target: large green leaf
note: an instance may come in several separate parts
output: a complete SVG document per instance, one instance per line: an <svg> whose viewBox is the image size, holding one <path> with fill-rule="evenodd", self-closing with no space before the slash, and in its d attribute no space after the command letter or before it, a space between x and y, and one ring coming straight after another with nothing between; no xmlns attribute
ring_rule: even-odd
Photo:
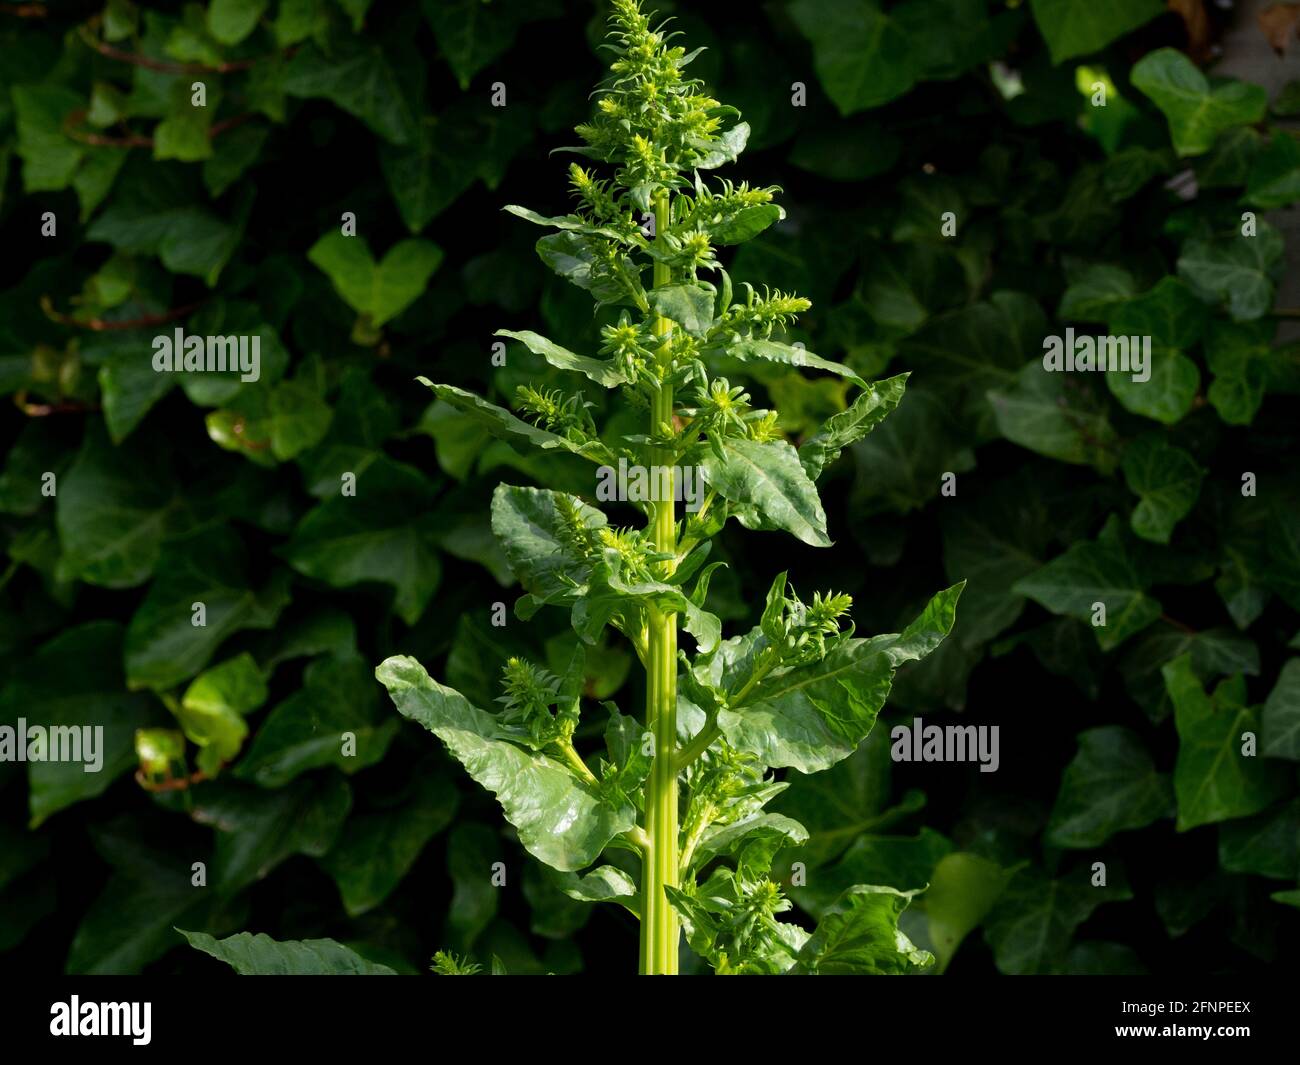
<svg viewBox="0 0 1300 1065"><path fill-rule="evenodd" d="M253 935L245 931L218 941L209 934L179 930L192 947L229 965L240 975L397 975L393 969L367 960L349 948L331 939L318 939L295 941L276 941L264 934Z"/></svg>
<svg viewBox="0 0 1300 1065"><path fill-rule="evenodd" d="M930 952L918 949L898 928L898 918L917 892L901 892L889 887L858 885L847 890L829 913L822 918L813 934L798 953L793 973L813 975L897 975L933 964L934 958Z"/></svg>
<svg viewBox="0 0 1300 1065"><path fill-rule="evenodd" d="M799 460L810 479L816 480L827 467L838 459L844 448L867 435L889 415L901 402L909 374L901 374L868 385L848 408L827 419L815 433L800 444L798 451Z"/></svg>
<svg viewBox="0 0 1300 1065"><path fill-rule="evenodd" d="M518 445L532 445L545 451L564 450L597 462L608 456L603 445L596 442L582 444L530 424L503 408L491 403L475 394L451 385L436 384L421 376L419 381L431 389L440 399L472 418L474 422L486 428L492 435Z"/></svg>
<svg viewBox="0 0 1300 1065"><path fill-rule="evenodd" d="M497 487L492 499L492 529L503 548L511 567L530 597L527 609L533 610L542 603L571 602L590 579L592 564L586 553L585 537L606 525L605 515L575 497L549 490L503 485Z"/></svg>
<svg viewBox="0 0 1300 1065"><path fill-rule="evenodd" d="M543 754L526 750L502 739L494 717L470 704L462 695L435 682L415 660L401 656L388 659L375 671L402 714L435 733L478 783L495 794L507 819L518 829L521 844L535 857L561 871L574 871L592 863L612 839L635 825L635 809L629 804L612 805L560 763Z"/></svg>
<svg viewBox="0 0 1300 1065"><path fill-rule="evenodd" d="M610 389L628 381L611 362L579 355L531 331L514 331L501 329L496 331L495 335L510 337L521 342L531 351L544 357L548 363L560 369L581 372L591 380Z"/></svg>
<svg viewBox="0 0 1300 1065"><path fill-rule="evenodd" d="M738 519L749 528L774 527L787 531L811 546L827 547L831 544L826 528L826 516L814 485L801 465L797 451L787 442L735 439L726 442L722 457L710 450L703 462L705 481L723 498L740 506Z"/></svg>
<svg viewBox="0 0 1300 1065"><path fill-rule="evenodd" d="M962 583L938 593L904 632L867 639L851 638L838 643L826 657L813 665L777 670L760 682L742 706L719 712L718 723L729 744L758 757L763 764L775 767L792 767L807 774L828 768L851 754L871 730L888 695L897 666L929 655L952 629ZM722 661L741 652L737 638L721 644L718 654Z"/></svg>

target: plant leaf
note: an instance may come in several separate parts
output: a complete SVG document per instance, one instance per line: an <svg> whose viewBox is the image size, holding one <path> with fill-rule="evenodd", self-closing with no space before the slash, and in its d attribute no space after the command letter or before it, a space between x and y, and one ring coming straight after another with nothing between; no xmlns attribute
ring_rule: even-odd
<svg viewBox="0 0 1300 1065"><path fill-rule="evenodd" d="M541 753L529 752L499 738L494 717L474 707L458 693L435 682L413 658L400 656L387 659L375 672L401 713L435 733L477 782L496 796L506 817L518 830L521 844L535 857L560 871L574 871L591 864L614 837L635 825L635 809L628 803L614 805L606 801L559 763Z"/></svg>

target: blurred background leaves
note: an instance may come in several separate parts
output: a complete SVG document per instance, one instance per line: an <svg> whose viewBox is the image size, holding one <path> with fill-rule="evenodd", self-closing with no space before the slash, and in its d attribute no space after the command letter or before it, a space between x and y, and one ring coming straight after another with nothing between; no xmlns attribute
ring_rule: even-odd
<svg viewBox="0 0 1300 1065"><path fill-rule="evenodd" d="M555 372L516 343L494 364L495 329L536 329L592 353L604 316L535 258L531 227L499 210L510 201L553 215L567 210L561 165L546 154L569 141L600 71L600 6L539 0L216 0L203 4L110 2L0 6L0 380L6 401L0 520L8 561L0 591L0 723L105 725L105 768L0 762L0 945L7 965L39 972L199 971L209 964L171 929L221 936L245 927L281 940L331 937L397 972L423 971L436 948L500 958L510 972L630 971L636 919L574 902L533 864L456 766L379 704L372 663L406 652L486 706L505 658L522 650L560 669L574 641L559 615L492 625L510 577L487 527L487 499L500 478L593 494L589 470L571 455L518 453L413 382L421 373L504 397ZM900 410L828 471L831 550L784 543L778 565L763 533L722 537L709 608L738 623L779 568L799 586L853 592L863 631L893 631L941 579L970 579L958 627L936 656L900 672L891 714L854 756L817 778L795 774L774 807L807 824L812 839L780 860L802 914L815 917L844 883L929 886L904 926L950 973L1249 971L1296 947L1300 607L1299 350L1274 314L1287 218L1300 194L1294 84L1274 94L1197 69L1234 13L1219 5L1151 0L777 0L764 4L660 3L702 53L692 68L753 126L736 178L783 185L788 219L725 260L732 277L812 297L797 340L869 377L912 371ZM1042 372L1042 339L1067 328L1153 336L1153 379ZM887 728L916 714L931 723L1000 725L1001 767L890 763ZM154 372L150 342L174 331L260 338L261 377ZM777 405L792 443L845 404L842 384L766 365L728 368ZM589 655L587 695L639 705L625 647ZM1242 731L1259 736L1258 756L1239 757Z"/></svg>

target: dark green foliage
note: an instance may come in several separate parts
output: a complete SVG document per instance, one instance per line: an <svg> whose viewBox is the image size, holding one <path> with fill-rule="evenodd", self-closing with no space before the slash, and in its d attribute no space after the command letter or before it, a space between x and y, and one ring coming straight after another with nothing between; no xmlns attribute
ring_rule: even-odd
<svg viewBox="0 0 1300 1065"><path fill-rule="evenodd" d="M407 972L459 973L625 971L636 918L576 899L635 903L635 862L561 874L536 865L491 798L390 708L368 668L391 654L415 657L477 707L490 706L506 661L524 657L563 679L577 643L553 569L534 572L535 620L492 627L493 604L515 599L510 553L491 536L497 482L591 495L589 423L608 426L605 387L637 362L613 301L651 297L590 256L590 234L530 228L574 208L545 153L572 140L606 60L593 52L604 7L536 2L384 4L314 0L109 3L89 21L54 3L42 19L0 12L0 382L6 396L0 516L8 562L0 589L0 724L103 724L104 768L0 762L0 951L30 972L210 971L210 954L240 969ZM743 633L767 620L745 594L785 569L800 592L833 586L853 595L860 633L903 632L938 586L968 578L957 627L928 660L900 665L890 707L865 743L859 721L810 750L780 750L723 714L729 741L768 758L788 784L746 845L771 850L798 924L820 932L796 948L769 937L767 954L804 972L874 965L872 930L897 918L915 950L951 972L1245 972L1297 948L1300 595L1300 350L1274 310L1285 248L1264 213L1300 199L1300 153L1269 121L1262 89L1205 78L1183 54L1182 24L1156 1L794 0L759 8L665 1L713 94L744 112L748 193L779 183L781 205L734 201L704 217L749 347L710 350L713 309L686 283L651 298L754 403L782 413L761 453L719 460L718 476L769 501L787 535L727 527L696 612ZM573 742L607 764L582 859L630 820L644 766L623 718L588 715ZM916 713L930 723L1000 725L1001 767L890 763L888 729ZM1113 373L1044 373L1042 339L1068 328L1153 336L1151 381ZM150 342L175 330L260 338L261 377L153 371ZM639 705L632 653L608 634L586 652L585 696ZM725 953L731 906L747 900L744 865L720 871L691 945ZM1187 200L1164 184L1187 167L1199 189ZM702 850L732 860L740 845L721 835ZM819 478L824 508L788 487ZM500 213L511 201L535 207L537 219ZM767 713L800 712L769 691Z"/></svg>

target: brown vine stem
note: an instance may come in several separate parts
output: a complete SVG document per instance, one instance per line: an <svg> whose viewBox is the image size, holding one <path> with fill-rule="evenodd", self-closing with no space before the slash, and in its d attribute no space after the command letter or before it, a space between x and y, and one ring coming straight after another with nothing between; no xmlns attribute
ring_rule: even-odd
<svg viewBox="0 0 1300 1065"><path fill-rule="evenodd" d="M1197 630L1165 613L1161 613L1161 619L1172 626L1189 635L1197 635Z"/></svg>
<svg viewBox="0 0 1300 1065"><path fill-rule="evenodd" d="M41 3L22 3L18 4L8 3L0 3L0 12L22 18L44 18L49 14L45 5Z"/></svg>
<svg viewBox="0 0 1300 1065"><path fill-rule="evenodd" d="M202 301L150 315L145 315L132 319L116 321L109 321L97 318L82 320L77 319L56 310L49 296L43 295L40 299L41 308L47 317L59 324L98 332L145 328L162 324L182 318L203 306Z"/></svg>
<svg viewBox="0 0 1300 1065"><path fill-rule="evenodd" d="M74 401L62 401L55 403L37 403L27 402L27 390L21 390L14 395L15 404L27 417L44 417L56 414L71 413L77 413L102 409L98 404L91 404Z"/></svg>
<svg viewBox="0 0 1300 1065"><path fill-rule="evenodd" d="M135 780L144 790L155 793L185 790L196 784L208 779L204 771L198 770L188 776L178 777L167 777L160 781L151 781L145 777L142 770L137 770Z"/></svg>
<svg viewBox="0 0 1300 1065"><path fill-rule="evenodd" d="M85 109L77 109L69 114L63 123L63 132L73 140L94 146L130 148L147 147L151 148L154 144L154 137L138 134L132 134L125 136L113 136L88 132L78 127L86 113ZM208 139L213 139L230 129L247 121L253 117L253 112L246 112L212 124L208 131Z"/></svg>
<svg viewBox="0 0 1300 1065"><path fill-rule="evenodd" d="M281 57L288 58L294 54L297 47L252 58L231 60L215 65L173 62L119 49L99 38L97 32L101 18L97 16L78 27L79 34L86 45L107 58L163 73L174 74L221 74L245 70L270 59Z"/></svg>

